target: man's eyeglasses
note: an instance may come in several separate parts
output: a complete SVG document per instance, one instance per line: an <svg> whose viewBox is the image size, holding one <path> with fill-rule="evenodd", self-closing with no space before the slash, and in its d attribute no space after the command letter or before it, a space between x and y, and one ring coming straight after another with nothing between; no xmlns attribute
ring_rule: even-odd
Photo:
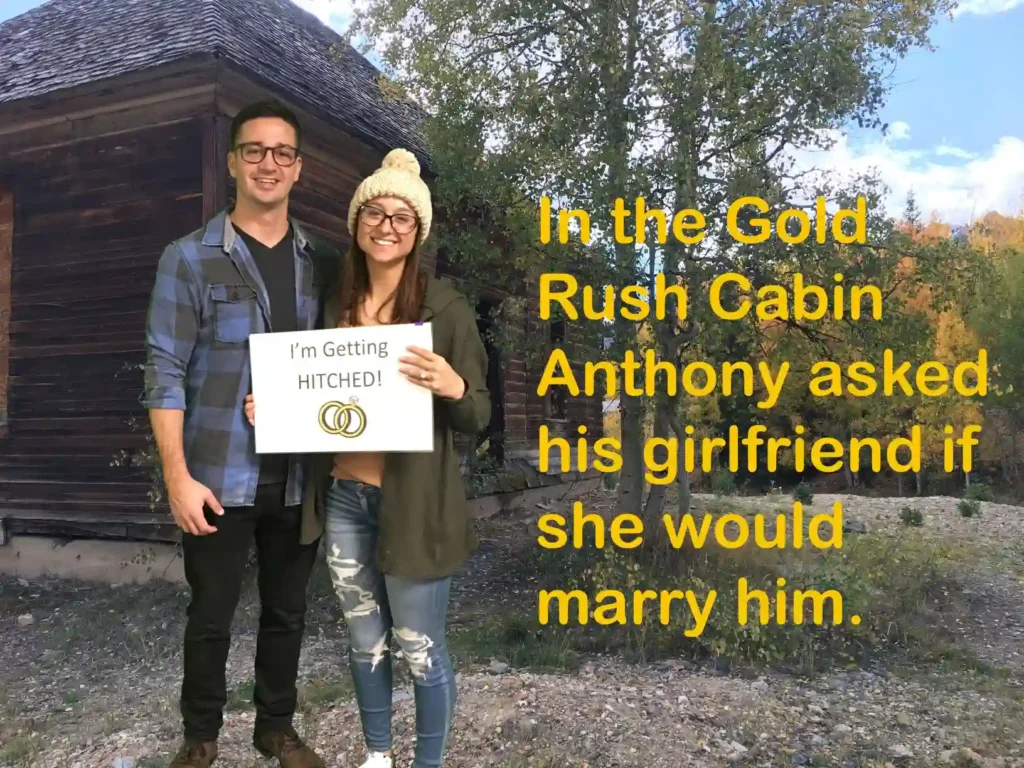
<svg viewBox="0 0 1024 768"><path fill-rule="evenodd" d="M238 149L243 160L252 164L258 164L262 162L268 152L272 152L275 161L278 165L286 167L294 164L299 154L298 148L285 145L272 147L266 147L259 143L250 142L237 145L236 149Z"/></svg>
<svg viewBox="0 0 1024 768"><path fill-rule="evenodd" d="M418 221L417 216L404 212L393 214L388 214L384 211L374 206L366 205L360 208L359 217L361 221L371 227L380 225L385 219L390 220L393 229L400 234L408 234L416 228Z"/></svg>

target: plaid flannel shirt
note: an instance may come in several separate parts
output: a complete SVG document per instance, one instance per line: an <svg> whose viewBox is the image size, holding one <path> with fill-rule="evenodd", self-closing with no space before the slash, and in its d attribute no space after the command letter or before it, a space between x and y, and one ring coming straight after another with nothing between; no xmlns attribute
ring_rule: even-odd
<svg viewBox="0 0 1024 768"><path fill-rule="evenodd" d="M202 228L168 245L159 261L147 319L144 404L147 408L185 410L183 433L185 461L191 476L208 487L224 507L253 505L261 458L255 452L255 432L244 416L244 398L252 391L248 335L272 330L268 293L245 243L233 229L226 209ZM318 316L320 286L312 241L293 220L298 330L314 329ZM300 504L304 471L301 457L291 456L285 497L287 505Z"/></svg>

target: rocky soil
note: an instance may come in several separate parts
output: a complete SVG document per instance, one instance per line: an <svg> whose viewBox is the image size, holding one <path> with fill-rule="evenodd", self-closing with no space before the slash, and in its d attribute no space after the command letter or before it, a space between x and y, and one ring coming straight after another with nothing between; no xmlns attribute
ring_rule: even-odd
<svg viewBox="0 0 1024 768"><path fill-rule="evenodd" d="M846 670L809 679L773 673L732 675L678 660L633 665L614 657L583 656L578 667L563 671L520 668L475 653L458 638L471 635L481 617L499 611L503 601L529 589L506 575L515 549L538 509L482 525L485 544L460 575L450 611L460 694L447 765L453 768L559 766L678 768L724 766L1024 767L1024 508L983 502L979 518L960 518L953 498L888 499L821 495L814 498L812 511L829 511L836 500L869 534L900 535L899 508L912 505L924 513L923 534L954 542L971 541L982 554L962 567L970 614L956 617L964 654L985 661L982 669L954 665ZM166 765L178 739L179 640L187 594L171 586L105 586L56 581L31 583L10 579L0 581L0 765L51 768L154 768ZM363 759L359 722L344 661L344 632L324 574L319 572L311 587L314 599L301 668L302 711L295 723L335 768L359 767ZM250 704L256 604L250 597L237 614L238 633L228 662L231 693L218 766L268 766L249 745L253 716ZM402 768L410 764L415 715L410 680L397 677L394 734ZM769 511L792 503L789 498L735 499L752 510Z"/></svg>

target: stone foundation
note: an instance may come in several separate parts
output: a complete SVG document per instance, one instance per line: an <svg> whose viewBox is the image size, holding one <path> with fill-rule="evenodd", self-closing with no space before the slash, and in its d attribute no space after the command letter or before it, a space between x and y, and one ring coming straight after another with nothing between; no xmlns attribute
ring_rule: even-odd
<svg viewBox="0 0 1024 768"><path fill-rule="evenodd" d="M165 582L184 584L183 563L177 546L169 543L123 541L108 539L58 539L40 536L14 535L0 540L0 573L27 579L46 577L69 578L110 583L132 583ZM544 501L582 494L594 489L601 481L600 476L574 474L548 475L538 472L528 456L511 462L518 469L508 468L499 476L483 480L484 492L469 499L473 517L484 518Z"/></svg>

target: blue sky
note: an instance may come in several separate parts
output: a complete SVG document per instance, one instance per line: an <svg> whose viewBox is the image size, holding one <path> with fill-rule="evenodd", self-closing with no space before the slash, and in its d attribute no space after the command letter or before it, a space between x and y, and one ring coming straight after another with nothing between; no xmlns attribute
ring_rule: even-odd
<svg viewBox="0 0 1024 768"><path fill-rule="evenodd" d="M963 0L953 21L940 20L932 30L935 52L915 51L902 62L893 75L894 87L881 117L891 125L890 136L854 129L832 137L837 143L828 150L799 152L797 161L843 174L875 168L891 189L888 206L898 214L908 191L913 188L926 215L934 212L945 220L960 224L991 210L1013 215L1024 210L1024 98L1020 94L1020 65L1024 43L1024 0ZM354 0L292 0L344 33L346 13ZM43 3L39 0L0 0L0 22Z"/></svg>

